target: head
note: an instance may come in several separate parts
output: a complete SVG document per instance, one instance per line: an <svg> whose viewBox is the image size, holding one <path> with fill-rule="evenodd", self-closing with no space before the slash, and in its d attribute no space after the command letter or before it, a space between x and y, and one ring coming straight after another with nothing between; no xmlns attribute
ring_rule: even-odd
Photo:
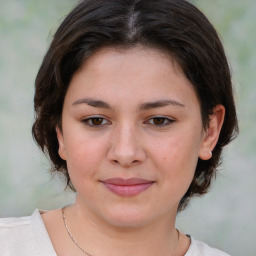
<svg viewBox="0 0 256 256"><path fill-rule="evenodd" d="M193 179L187 191L179 203L179 210L184 209L192 196L203 194L207 192L216 173L217 168L221 162L222 149L234 138L238 130L230 72L222 44L214 28L204 15L195 7L187 1L179 0L111 0L107 1L99 0L86 0L79 3L64 20L58 29L40 67L36 80L36 89L34 101L36 114L36 118L33 128L33 136L40 147L50 157L53 172L60 172L65 175L68 186L74 190L68 173L66 161L59 156L59 145L56 133L56 127L62 130L62 113L64 100L71 81L74 75L90 57L103 48L115 48L121 50L128 50L138 47L143 47L160 51L170 56L179 66L186 77L193 86L200 104L200 108L202 123L205 130L208 128L211 116L216 106L221 104L225 109L225 117L217 143L213 150L211 158L207 160L198 158L198 160Z"/></svg>

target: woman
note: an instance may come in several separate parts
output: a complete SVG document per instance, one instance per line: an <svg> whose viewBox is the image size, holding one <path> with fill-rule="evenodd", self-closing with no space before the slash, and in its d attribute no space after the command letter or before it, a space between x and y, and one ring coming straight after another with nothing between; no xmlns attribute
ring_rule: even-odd
<svg viewBox="0 0 256 256"><path fill-rule="evenodd" d="M180 232L175 227L176 212L184 210L191 197L206 193L219 165L222 150L235 136L238 130L229 68L222 45L215 30L204 15L194 5L182 0L108 0L84 0L79 3L64 20L57 31L41 66L36 79L35 106L36 118L33 128L34 138L43 151L50 156L53 172L62 172L67 180L67 185L77 193L76 201L71 205L51 211L35 211L32 216L13 219L1 219L0 224L0 255L91 255L95 256L158 255L190 256L195 255L228 255Z"/></svg>

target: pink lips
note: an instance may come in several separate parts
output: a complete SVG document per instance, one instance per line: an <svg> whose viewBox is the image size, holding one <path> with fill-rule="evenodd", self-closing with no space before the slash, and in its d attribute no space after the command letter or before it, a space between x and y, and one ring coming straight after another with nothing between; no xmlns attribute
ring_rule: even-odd
<svg viewBox="0 0 256 256"><path fill-rule="evenodd" d="M128 197L130 196L134 196L144 191L153 185L154 181L153 181L137 178L124 179L120 178L111 178L113 179L108 179L101 182L109 189L109 190L115 194L120 196L124 196Z"/></svg>

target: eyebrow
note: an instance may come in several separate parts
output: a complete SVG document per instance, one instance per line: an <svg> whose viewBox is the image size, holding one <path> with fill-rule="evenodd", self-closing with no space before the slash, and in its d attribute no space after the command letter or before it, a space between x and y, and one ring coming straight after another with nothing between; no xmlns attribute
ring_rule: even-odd
<svg viewBox="0 0 256 256"><path fill-rule="evenodd" d="M147 102L140 105L139 106L139 111L143 111L161 107L170 106L170 105L173 106L185 107L185 105L173 99L166 99L164 100L159 100L151 102ZM71 104L74 106L82 104L86 104L93 107L98 108L108 109L112 109L112 107L107 103L103 101L94 99L92 98L84 98L77 100Z"/></svg>
<svg viewBox="0 0 256 256"><path fill-rule="evenodd" d="M109 104L105 102L100 100L96 100L92 98L84 98L80 99L72 103L72 105L86 104L93 107L98 108L111 109L111 108Z"/></svg>
<svg viewBox="0 0 256 256"><path fill-rule="evenodd" d="M168 105L175 106L184 107L186 106L178 101L172 99L168 99L166 100L160 100L152 102L147 102L140 105L139 108L140 111L154 109L152 108L157 108L161 107L170 106Z"/></svg>

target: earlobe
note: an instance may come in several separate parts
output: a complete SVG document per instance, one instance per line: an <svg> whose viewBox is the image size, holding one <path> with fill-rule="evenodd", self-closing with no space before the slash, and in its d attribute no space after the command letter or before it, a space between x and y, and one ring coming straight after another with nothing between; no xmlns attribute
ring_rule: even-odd
<svg viewBox="0 0 256 256"><path fill-rule="evenodd" d="M213 109L213 113L209 118L209 125L204 135L199 153L199 158L203 160L209 160L212 156L212 152L217 143L224 120L225 114L225 107L222 105L216 105Z"/></svg>
<svg viewBox="0 0 256 256"><path fill-rule="evenodd" d="M64 160L66 160L66 154L65 150L64 141L63 134L60 128L58 127L60 126L56 126L56 132L59 145L59 149L58 152L60 157Z"/></svg>

